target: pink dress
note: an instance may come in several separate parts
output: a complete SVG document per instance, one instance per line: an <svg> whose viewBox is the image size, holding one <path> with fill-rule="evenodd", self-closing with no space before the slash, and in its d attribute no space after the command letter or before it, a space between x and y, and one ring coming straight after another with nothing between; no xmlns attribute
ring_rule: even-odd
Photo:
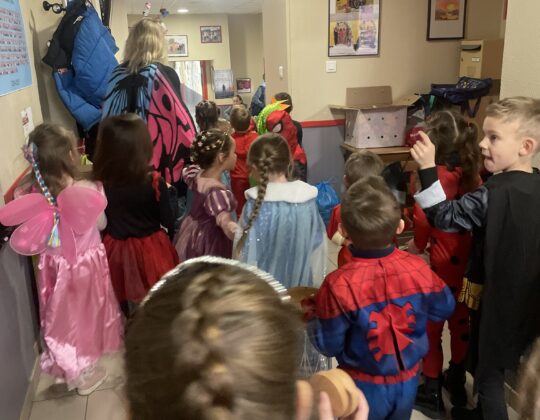
<svg viewBox="0 0 540 420"><path fill-rule="evenodd" d="M175 245L180 262L196 257L208 255L232 258L232 238L235 234L231 232L232 213L236 208L236 201L232 192L222 183L213 179L200 177L201 169L194 165L184 169L183 178L192 192L193 196L190 212L183 222L175 240Z"/></svg>
<svg viewBox="0 0 540 420"><path fill-rule="evenodd" d="M100 357L105 353L117 351L122 347L123 322L119 307L111 283L107 258L98 227L105 228L106 221L103 214L98 217L94 228L81 235L75 233L77 248L76 264L71 264L64 258L62 246L58 248L48 248L40 255L37 273L41 328L45 345L41 359L41 367L43 371L66 381L70 389L78 386L82 374L92 369ZM103 193L102 187L82 180L73 185L94 188Z"/></svg>

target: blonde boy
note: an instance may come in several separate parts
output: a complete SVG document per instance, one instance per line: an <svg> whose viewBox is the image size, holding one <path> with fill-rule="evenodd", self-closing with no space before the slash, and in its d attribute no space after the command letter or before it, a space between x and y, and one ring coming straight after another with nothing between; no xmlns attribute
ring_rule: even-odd
<svg viewBox="0 0 540 420"><path fill-rule="evenodd" d="M479 393L479 409L474 412L465 413L459 418L480 418L495 420L508 418L504 395L504 370L517 368L521 357L540 332L540 174L532 166L532 158L538 152L540 136L540 100L523 97L515 97L502 100L488 107L483 127L485 136L479 144L486 169L494 174L484 185L455 201L447 201L437 177L435 166L435 148L425 133L421 133L422 140L412 148L412 155L419 165L422 190L415 197L434 227L450 231L472 231L478 254L471 262L473 278L469 277L468 290L479 289L478 284L483 284L480 312L478 365L474 376Z"/></svg>

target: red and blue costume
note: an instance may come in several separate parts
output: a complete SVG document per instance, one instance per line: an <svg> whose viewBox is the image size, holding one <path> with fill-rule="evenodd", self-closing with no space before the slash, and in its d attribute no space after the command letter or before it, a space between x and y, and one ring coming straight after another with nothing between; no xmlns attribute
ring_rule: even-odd
<svg viewBox="0 0 540 420"><path fill-rule="evenodd" d="M426 332L427 321L445 321L452 313L456 302L449 289L420 257L398 250L393 245L383 250L361 251L350 247L354 259L327 276L315 297L316 317L308 321L308 332L315 347L324 355L337 358L340 368L348 372L365 395L370 405L369 419L405 419L410 418L417 390L420 362L428 350L428 340Z"/></svg>

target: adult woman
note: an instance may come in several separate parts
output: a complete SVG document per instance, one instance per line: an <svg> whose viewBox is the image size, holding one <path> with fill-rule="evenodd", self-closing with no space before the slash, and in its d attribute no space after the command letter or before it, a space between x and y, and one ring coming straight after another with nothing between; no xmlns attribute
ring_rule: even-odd
<svg viewBox="0 0 540 420"><path fill-rule="evenodd" d="M153 143L152 169L158 171L167 182L179 187L179 195L184 195L185 187L181 186L181 172L185 163L189 158L189 149L195 135L195 126L187 108L181 98L179 77L173 69L160 63L166 59L163 25L156 19L142 19L133 28L126 43L124 62L114 70L108 85L106 98L103 107L103 117L133 112L139 115L147 124Z"/></svg>

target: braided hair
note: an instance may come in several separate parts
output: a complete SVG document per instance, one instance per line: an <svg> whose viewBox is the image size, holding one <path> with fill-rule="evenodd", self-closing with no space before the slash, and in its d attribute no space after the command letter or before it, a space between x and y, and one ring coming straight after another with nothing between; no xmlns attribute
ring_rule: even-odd
<svg viewBox="0 0 540 420"><path fill-rule="evenodd" d="M293 418L295 410L295 378L296 364L299 354L298 341L300 329L299 318L291 305L283 300L273 287L255 272L242 267L240 263L207 262L201 260L181 265L167 277L138 310L127 332L126 345L127 396L130 403L133 420L189 419L194 420L283 420Z"/></svg>
<svg viewBox="0 0 540 420"><path fill-rule="evenodd" d="M233 142L228 134L216 128L200 132L196 137L191 146L190 151L190 157L192 162L200 166L203 170L211 167L220 153L228 155L231 150Z"/></svg>
<svg viewBox="0 0 540 420"><path fill-rule="evenodd" d="M478 129L475 123L469 122L461 115L453 111L448 110L444 110L433 113L429 118L427 122L427 132L434 143L436 147L436 163L439 165L445 165L449 171L453 171L457 166L461 166L463 173L461 180L461 186L465 192L473 190L478 186L480 165L481 161L481 154L478 142Z"/></svg>
<svg viewBox="0 0 540 420"><path fill-rule="evenodd" d="M195 112L195 118L200 131L205 131L217 127L219 112L216 103L212 101L203 100L196 105Z"/></svg>
<svg viewBox="0 0 540 420"><path fill-rule="evenodd" d="M270 174L285 174L290 177L292 163L292 159L289 147L286 141L281 135L274 133L267 133L259 137L250 147L247 158L248 165L256 168L259 174L260 180L257 187L257 197L251 214L244 229L236 248L236 253L239 254L243 247L248 233L258 216L266 194Z"/></svg>

